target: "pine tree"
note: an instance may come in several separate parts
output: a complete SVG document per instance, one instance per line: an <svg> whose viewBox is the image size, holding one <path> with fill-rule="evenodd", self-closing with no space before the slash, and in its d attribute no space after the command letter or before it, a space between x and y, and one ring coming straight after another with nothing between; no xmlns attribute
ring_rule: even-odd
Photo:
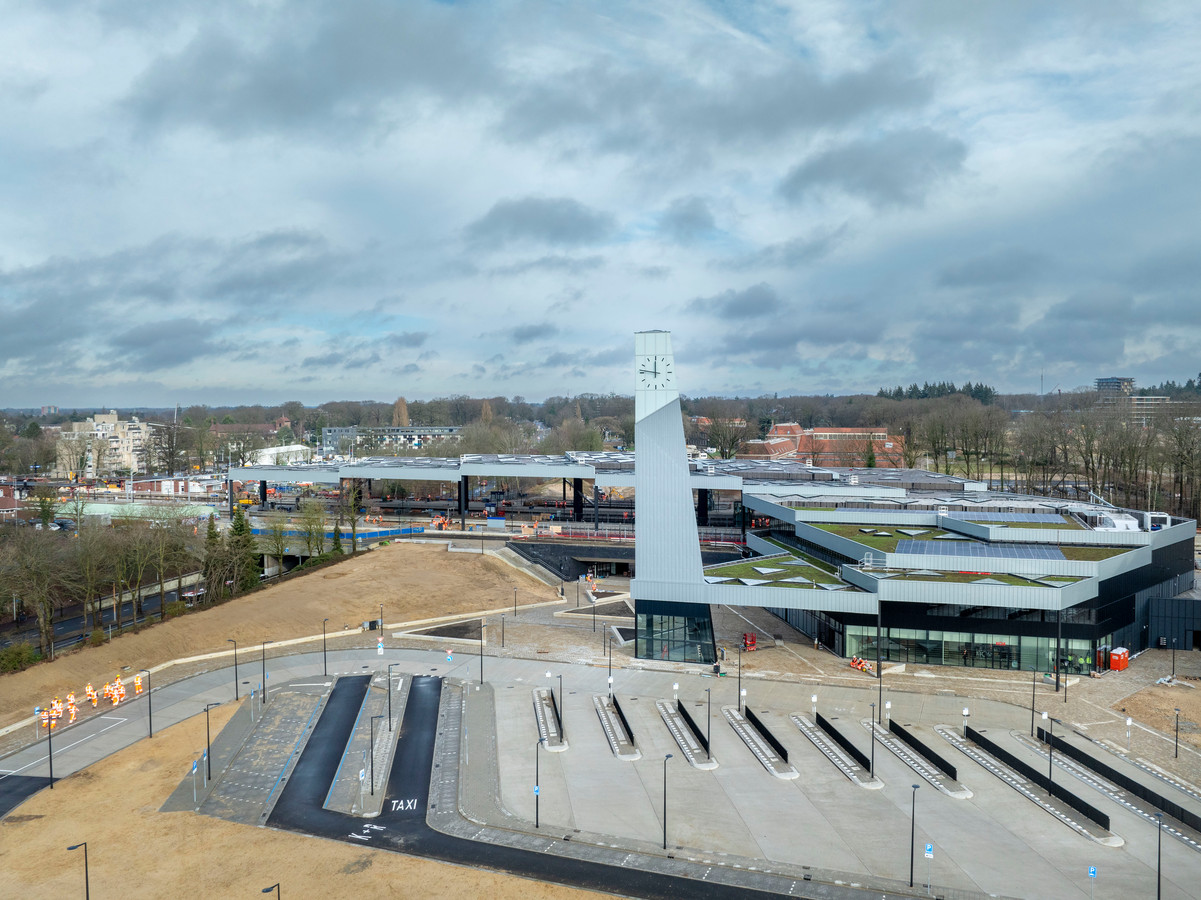
<svg viewBox="0 0 1201 900"><path fill-rule="evenodd" d="M335 555L342 555L344 552L341 540L341 534L339 526L335 524L331 549L331 553Z"/></svg>
<svg viewBox="0 0 1201 900"><path fill-rule="evenodd" d="M260 581L260 571L258 563L258 551L251 528L240 505L235 509L235 514L228 538L228 547L234 568L234 579L236 588L239 592L251 589Z"/></svg>

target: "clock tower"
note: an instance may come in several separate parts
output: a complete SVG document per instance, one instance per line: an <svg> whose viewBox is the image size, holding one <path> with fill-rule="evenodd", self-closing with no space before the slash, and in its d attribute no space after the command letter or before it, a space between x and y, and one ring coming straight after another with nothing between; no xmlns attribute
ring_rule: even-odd
<svg viewBox="0 0 1201 900"><path fill-rule="evenodd" d="M631 585L637 623L636 656L711 663L715 657L709 605L665 599L679 596L683 585L704 585L702 566L670 333L662 330L635 333L635 577Z"/></svg>

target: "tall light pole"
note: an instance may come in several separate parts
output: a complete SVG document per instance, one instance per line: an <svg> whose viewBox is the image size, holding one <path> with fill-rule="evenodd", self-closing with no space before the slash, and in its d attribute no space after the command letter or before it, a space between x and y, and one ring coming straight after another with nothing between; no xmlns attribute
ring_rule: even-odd
<svg viewBox="0 0 1201 900"><path fill-rule="evenodd" d="M394 666L399 665L399 663L392 663L387 666L387 689L388 709L389 731L393 731L392 718L392 670Z"/></svg>
<svg viewBox="0 0 1201 900"><path fill-rule="evenodd" d="M665 755L663 762L663 849L667 850L667 761L673 758L673 754L669 753Z"/></svg>
<svg viewBox="0 0 1201 900"><path fill-rule="evenodd" d="M1050 717L1045 710L1042 714L1042 718L1045 724L1049 723L1049 734L1048 738L1049 756L1049 767L1048 776L1049 780L1053 780L1053 729L1054 719Z"/></svg>
<svg viewBox="0 0 1201 900"><path fill-rule="evenodd" d="M811 696L811 708L814 719L816 725L817 706L817 702L818 698L816 693Z"/></svg>
<svg viewBox="0 0 1201 900"><path fill-rule="evenodd" d="M90 899L90 880L88 867L87 842L83 842L79 844L73 845L67 847L67 851L73 851L82 847L84 852L85 874L85 900Z"/></svg>
<svg viewBox="0 0 1201 900"><path fill-rule="evenodd" d="M517 588L514 588L513 590L514 600L513 598L514 611L513 613L516 618L518 614L517 609ZM595 620L594 622L594 631L595 629Z"/></svg>
<svg viewBox="0 0 1201 900"><path fill-rule="evenodd" d="M1172 671L1171 675L1172 679L1175 679L1176 663L1176 651L1177 639L1173 637L1172 644Z"/></svg>
<svg viewBox="0 0 1201 900"><path fill-rule="evenodd" d="M153 726L152 701L151 672L147 669L142 669L138 674L145 674L147 681L148 722L149 726L149 737L153 738Z"/></svg>
<svg viewBox="0 0 1201 900"><path fill-rule="evenodd" d="M869 727L871 739L871 751L869 775L874 778L874 755L876 715L876 702L869 703L872 711L869 723Z"/></svg>
<svg viewBox="0 0 1201 900"><path fill-rule="evenodd" d="M1162 851L1162 830L1163 812L1156 812L1155 815L1157 822L1157 876L1156 899L1160 900L1161 896Z"/></svg>
<svg viewBox="0 0 1201 900"><path fill-rule="evenodd" d="M327 656L327 637L326 626L329 620L327 617L323 621L323 677L328 677Z"/></svg>
<svg viewBox="0 0 1201 900"><path fill-rule="evenodd" d="M540 793L540 756L539 751L544 743L541 736L536 743L535 750L535 782L534 786L535 804L535 825L536 829L540 827L539 813Z"/></svg>
<svg viewBox="0 0 1201 900"><path fill-rule="evenodd" d="M1030 732L1032 739L1035 734L1035 700L1037 681L1037 667L1031 667L1032 675L1031 715L1031 730Z"/></svg>
<svg viewBox="0 0 1201 900"><path fill-rule="evenodd" d="M969 707L965 707L962 709L963 723L963 736L965 740L966 738L967 720L970 715Z"/></svg>
<svg viewBox="0 0 1201 900"><path fill-rule="evenodd" d="M711 714L712 706L712 700L711 687L704 690L708 696L707 728L706 739L706 758L711 759L711 728L712 718Z"/></svg>
<svg viewBox="0 0 1201 900"><path fill-rule="evenodd" d="M371 796L374 796L374 735L375 721L379 718L383 718L382 714L370 716L370 758Z"/></svg>
<svg viewBox="0 0 1201 900"><path fill-rule="evenodd" d="M47 723L48 764L49 770L50 789L53 790L54 785L53 764L52 734L55 724L55 719L51 716Z"/></svg>
<svg viewBox="0 0 1201 900"><path fill-rule="evenodd" d="M913 879L915 848L915 804L916 792L919 787L919 784L913 784L911 797L911 843L910 862L909 887L913 887Z"/></svg>
<svg viewBox="0 0 1201 900"><path fill-rule="evenodd" d="M234 644L234 670L235 692L235 701L239 701L239 683L238 672L237 649L237 642L233 639L227 639L227 642Z"/></svg>
<svg viewBox="0 0 1201 900"><path fill-rule="evenodd" d="M743 650L741 643L738 648L738 682L737 686L738 690L738 705L739 713L741 716L742 710L742 698L744 695L741 686L741 671L742 669L741 658Z"/></svg>
<svg viewBox="0 0 1201 900"><path fill-rule="evenodd" d="M261 892L265 894L270 893L274 891L277 897L277 900L280 896L280 883L279 882L269 887L263 888Z"/></svg>
<svg viewBox="0 0 1201 900"><path fill-rule="evenodd" d="M268 695L267 676L265 668L265 649L266 645L273 642L273 640L264 640L262 643L262 703L265 708L268 700Z"/></svg>
<svg viewBox="0 0 1201 900"><path fill-rule="evenodd" d="M481 684L484 684L484 646L486 634L486 622L481 619L480 656L480 678Z"/></svg>
<svg viewBox="0 0 1201 900"><path fill-rule="evenodd" d="M505 616L502 612L501 617L501 630L502 650L505 646Z"/></svg>
<svg viewBox="0 0 1201 900"><path fill-rule="evenodd" d="M205 705L204 709L206 720L206 752L205 756L207 781L212 782L211 767L211 737L209 713L209 709L221 704L214 702Z"/></svg>
<svg viewBox="0 0 1201 900"><path fill-rule="evenodd" d="M1175 747L1174 758L1178 758L1179 744L1179 724L1180 708L1175 708Z"/></svg>

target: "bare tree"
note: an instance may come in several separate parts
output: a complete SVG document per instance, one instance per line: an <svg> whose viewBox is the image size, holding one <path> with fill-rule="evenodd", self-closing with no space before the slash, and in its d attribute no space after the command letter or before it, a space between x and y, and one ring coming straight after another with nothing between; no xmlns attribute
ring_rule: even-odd
<svg viewBox="0 0 1201 900"><path fill-rule="evenodd" d="M63 604L76 590L77 575L68 552L68 545L56 534L27 528L15 530L0 547L0 589L17 594L26 605L32 607L37 620L40 651L44 657L53 659L53 631L56 614Z"/></svg>
<svg viewBox="0 0 1201 900"><path fill-rule="evenodd" d="M714 447L721 459L733 459L743 447L748 437L748 430L745 424L726 418L721 419L713 419L708 428L707 441L710 446Z"/></svg>

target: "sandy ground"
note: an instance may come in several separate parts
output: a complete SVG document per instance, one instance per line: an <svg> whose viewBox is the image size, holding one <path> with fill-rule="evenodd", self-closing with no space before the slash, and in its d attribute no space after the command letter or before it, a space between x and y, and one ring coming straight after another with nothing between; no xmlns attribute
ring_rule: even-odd
<svg viewBox="0 0 1201 900"><path fill-rule="evenodd" d="M194 758L204 743L204 719L198 716L57 783L53 791L44 790L0 822L0 898L82 896L84 869L83 851L67 852L66 847L87 839L90 885L98 897L151 898L174 897L228 898L258 896L262 889L281 882L281 896L313 898L439 898L489 897L495 900L586 897L599 895L513 877L268 829L247 827L188 812L160 813L159 808L178 783L183 761ZM232 705L213 712L213 727L221 727L234 711Z"/></svg>
<svg viewBox="0 0 1201 900"><path fill-rule="evenodd" d="M386 625L505 606L511 602L516 587L520 605L555 600L555 590L488 556L446 552L445 545L393 543L320 571L293 578L213 608L202 609L133 634L123 635L100 647L75 650L51 662L0 679L0 728L31 715L34 708L74 689L79 697L90 680L98 691L104 683L121 674L130 689L133 673L172 660L232 649L226 639L235 639L242 650L257 652L262 639L277 641L321 634L322 620L328 616L330 633L379 617L381 604Z"/></svg>

